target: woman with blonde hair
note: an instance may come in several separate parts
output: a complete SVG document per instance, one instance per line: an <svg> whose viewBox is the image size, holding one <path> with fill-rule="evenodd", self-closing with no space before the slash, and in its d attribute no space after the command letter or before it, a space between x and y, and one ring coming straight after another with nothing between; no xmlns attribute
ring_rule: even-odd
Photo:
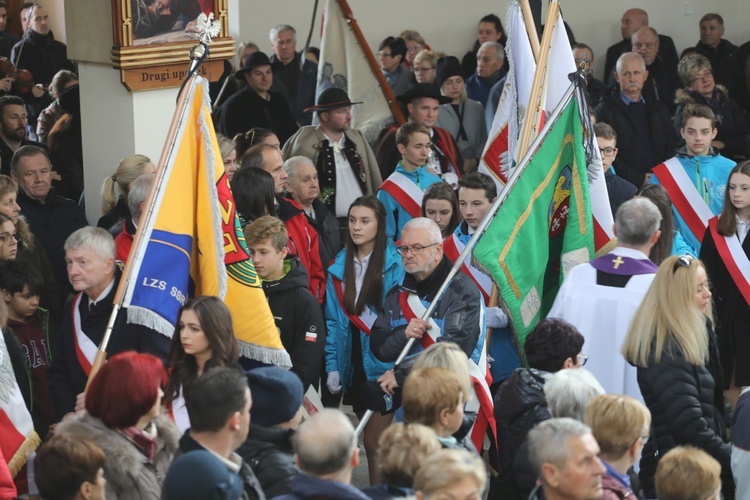
<svg viewBox="0 0 750 500"><path fill-rule="evenodd" d="M487 474L482 459L464 450L454 449L443 449L428 457L419 469L415 477L413 486L418 500L423 500L447 498L459 498L467 500L481 500L487 478Z"/></svg>
<svg viewBox="0 0 750 500"><path fill-rule="evenodd" d="M217 138L224 169L227 179L230 183L234 175L238 168L236 144L235 141L220 134L217 134Z"/></svg>
<svg viewBox="0 0 750 500"><path fill-rule="evenodd" d="M430 50L425 49L416 54L413 61L415 79L417 83L435 83L437 62L440 57L440 53Z"/></svg>
<svg viewBox="0 0 750 500"><path fill-rule="evenodd" d="M705 267L700 260L685 255L670 257L664 260L632 321L622 349L625 359L637 367L637 378L642 395L652 417L652 436L644 448L640 464L640 479L647 498L655 498L654 475L660 458L675 446L692 445L705 450L722 464L724 492L728 494L734 489L730 463L731 446L724 441L726 427L721 369L716 338L714 333L710 291Z"/></svg>
<svg viewBox="0 0 750 500"><path fill-rule="evenodd" d="M123 158L118 164L113 174L104 180L102 188L102 201L101 210L104 215L97 221L97 226L105 229L115 237L121 232L123 222L131 216L127 201L127 197L132 184L139 175L155 172L155 166L147 156L136 154ZM118 188L121 194L117 195Z"/></svg>

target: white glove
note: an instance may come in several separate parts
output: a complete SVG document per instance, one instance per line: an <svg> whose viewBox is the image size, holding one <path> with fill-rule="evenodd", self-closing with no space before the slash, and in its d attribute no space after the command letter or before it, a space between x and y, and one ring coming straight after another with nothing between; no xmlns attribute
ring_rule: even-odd
<svg viewBox="0 0 750 500"><path fill-rule="evenodd" d="M503 328L508 326L509 320L507 316L503 310L499 307L487 307L486 310L485 321L486 319L486 326L489 328Z"/></svg>
<svg viewBox="0 0 750 500"><path fill-rule="evenodd" d="M448 173L441 174L440 176L443 180L445 182L450 185L453 189L457 189L458 187L458 177L455 173L451 172L446 172Z"/></svg>
<svg viewBox="0 0 750 500"><path fill-rule="evenodd" d="M342 391L342 387L340 384L340 376L338 371L334 371L329 373L328 372L326 385L329 390L332 394L337 394Z"/></svg>

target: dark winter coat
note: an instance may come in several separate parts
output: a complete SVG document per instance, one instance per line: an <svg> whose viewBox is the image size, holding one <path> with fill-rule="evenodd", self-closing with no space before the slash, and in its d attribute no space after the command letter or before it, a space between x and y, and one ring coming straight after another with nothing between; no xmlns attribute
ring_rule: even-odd
<svg viewBox="0 0 750 500"><path fill-rule="evenodd" d="M288 271L280 280L272 281L264 280L262 284L266 296L284 347L291 357L292 366L291 370L299 376L306 391L320 376L324 355L326 326L321 307L307 289L308 280L306 271L295 255L286 259L284 265Z"/></svg>
<svg viewBox="0 0 750 500"><path fill-rule="evenodd" d="M75 66L68 58L66 45L55 40L51 32L45 36L29 29L21 53L21 45L23 41L17 43L12 49L11 60L16 62L16 68L29 70L33 75L35 83L48 85L56 73L61 70L75 71Z"/></svg>
<svg viewBox="0 0 750 500"><path fill-rule="evenodd" d="M166 416L162 415L155 420L157 434L154 458L150 460L137 448L133 441L122 432L109 428L100 420L87 414L58 424L56 428L56 434L61 435L67 434L90 439L103 450L107 458L104 468L104 477L106 481L106 499L159 500L164 479L178 446L179 432L173 422Z"/></svg>
<svg viewBox="0 0 750 500"><path fill-rule="evenodd" d="M698 53L706 57L710 62L714 73L714 77L717 84L727 85L730 80L730 72L733 61L733 57L738 47L725 39L721 39L719 45L714 48L707 45L700 41L696 44L695 48Z"/></svg>
<svg viewBox="0 0 750 500"><path fill-rule="evenodd" d="M618 134L617 145L619 151L617 161L617 174L638 187L644 185L645 175L650 169L674 155L676 140L672 126L672 122L667 109L662 103L650 101L646 98L646 109L651 129L651 134L654 158L654 165L638 165L638 152L640 148L638 131L644 124L635 124L628 114L625 105L620 96L620 85L615 85L603 98L595 110L597 121L606 123L612 126Z"/></svg>
<svg viewBox="0 0 750 500"><path fill-rule="evenodd" d="M290 63L295 70L296 78L296 87L293 92L284 85L280 76L282 62L277 59L275 53L270 56L274 75L274 84L273 89L281 94L285 98L291 109L292 115L299 125L310 125L312 121L312 111L304 112L307 108L312 107L315 103L315 98L318 80L318 65L312 61L305 59L300 70L301 59L305 56L298 51ZM279 137L282 146L286 140Z"/></svg>
<svg viewBox="0 0 750 500"><path fill-rule="evenodd" d="M497 427L500 467L504 468L512 464L516 454L521 445L526 441L528 433L532 428L543 421L551 418L544 393L544 384L553 374L535 369L519 368L515 370L507 380L503 383L495 396L494 410Z"/></svg>
<svg viewBox="0 0 750 500"><path fill-rule="evenodd" d="M267 498L272 498L292 492L291 483L298 470L294 460L294 452L291 441L295 430L276 427L265 427L252 423L248 437L237 452L253 470Z"/></svg>
<svg viewBox="0 0 750 500"><path fill-rule="evenodd" d="M321 499L332 500L338 499L345 500L364 500L370 498L354 486L331 480L319 478L299 472L292 481L292 492L286 495L280 496L274 500L323 500Z"/></svg>
<svg viewBox="0 0 750 500"><path fill-rule="evenodd" d="M106 230L114 237L117 237L120 233L125 220L130 219L132 216L127 203L127 196L120 196L117 201L116 205L111 210L98 219L97 226Z"/></svg>
<svg viewBox="0 0 750 500"><path fill-rule="evenodd" d="M248 86L233 95L216 110L219 131L227 137L233 137L238 133L243 133L255 127L260 127L268 129L274 132L282 144L297 131L298 126L294 119L283 95L277 92L269 91L270 100L265 99Z"/></svg>
<svg viewBox="0 0 750 500"><path fill-rule="evenodd" d="M314 199L312 207L316 215L314 219L306 215L308 222L316 231L319 237L319 251L324 271L326 271L342 247L340 226L337 219L333 213L329 211L325 204L318 199Z"/></svg>
<svg viewBox="0 0 750 500"><path fill-rule="evenodd" d="M654 362L653 355L647 367L637 367L638 383L645 402L652 416L651 435L642 452L639 476L647 498L656 498L654 477L659 459L675 446L690 445L699 448L713 456L722 465L722 480L725 496L728 490L733 488L730 460L730 445L724 441L726 426L723 408L723 392L721 388L721 369L719 365L716 338L708 322L707 334L709 338L709 358L706 364L698 366L690 364L684 357L676 345L665 344L660 362Z"/></svg>

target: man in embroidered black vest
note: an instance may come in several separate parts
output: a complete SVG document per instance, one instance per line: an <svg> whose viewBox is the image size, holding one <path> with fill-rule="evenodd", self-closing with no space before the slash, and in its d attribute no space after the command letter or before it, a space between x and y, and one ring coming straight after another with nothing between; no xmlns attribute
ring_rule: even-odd
<svg viewBox="0 0 750 500"><path fill-rule="evenodd" d="M302 127L283 145L283 157L306 156L316 164L320 186L320 199L339 219L348 217L348 208L353 201L364 194L374 194L382 183L382 179L375 156L363 134L359 130L351 129L351 106L359 103L351 101L346 92L340 89L331 87L323 91L318 98L317 104L309 109L318 113L319 125Z"/></svg>

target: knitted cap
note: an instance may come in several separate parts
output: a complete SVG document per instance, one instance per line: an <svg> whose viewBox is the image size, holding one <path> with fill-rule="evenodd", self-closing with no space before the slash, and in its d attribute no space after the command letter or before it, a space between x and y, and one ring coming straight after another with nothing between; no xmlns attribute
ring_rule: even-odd
<svg viewBox="0 0 750 500"><path fill-rule="evenodd" d="M247 377L252 399L251 416L251 425L255 424L268 427L287 422L295 416L302 405L304 395L302 382L296 374L290 371L271 366L258 368L247 372Z"/></svg>

